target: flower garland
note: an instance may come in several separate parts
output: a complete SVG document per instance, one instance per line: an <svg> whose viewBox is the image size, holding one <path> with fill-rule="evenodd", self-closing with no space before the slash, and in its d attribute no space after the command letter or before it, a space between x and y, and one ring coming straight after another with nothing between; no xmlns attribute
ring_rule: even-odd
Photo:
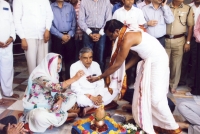
<svg viewBox="0 0 200 134"><path fill-rule="evenodd" d="M130 123L126 124L124 124L123 127L127 130L127 134L144 134L144 132L145 131L141 130L140 129L136 124L136 126Z"/></svg>
<svg viewBox="0 0 200 134"><path fill-rule="evenodd" d="M110 130L108 134L118 134L122 132L126 132L126 129L119 124L118 124L114 121L115 120L111 118L107 116L106 115L105 120L108 120L114 127L118 129L117 131L111 130ZM89 131L85 130L83 126L82 125L88 122L91 122L94 118L95 117L91 116L90 117L85 119L79 120L74 123L75 127L76 125L77 127L81 132L85 132L85 134L89 134L91 133ZM95 131L94 131L90 134L97 134L99 133Z"/></svg>

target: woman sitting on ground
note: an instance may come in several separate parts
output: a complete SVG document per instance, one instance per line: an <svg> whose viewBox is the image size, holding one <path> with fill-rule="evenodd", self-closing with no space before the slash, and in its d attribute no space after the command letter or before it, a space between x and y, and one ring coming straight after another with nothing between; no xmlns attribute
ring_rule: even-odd
<svg viewBox="0 0 200 134"><path fill-rule="evenodd" d="M64 93L69 85L76 81L85 74L82 70L81 70L77 72L75 76L68 80L62 81L64 82L59 82L59 77L58 73L61 69L62 64L62 59L60 55L58 54L53 53L49 53L38 66L34 69L29 78L28 82L28 86L23 99L24 114L24 118L25 122L29 124L29 127L32 132L43 132L48 128L52 126L58 127L62 125L66 120L69 115L70 118L70 112L68 116L68 110L73 107L76 102L76 96L73 92L68 93Z"/></svg>

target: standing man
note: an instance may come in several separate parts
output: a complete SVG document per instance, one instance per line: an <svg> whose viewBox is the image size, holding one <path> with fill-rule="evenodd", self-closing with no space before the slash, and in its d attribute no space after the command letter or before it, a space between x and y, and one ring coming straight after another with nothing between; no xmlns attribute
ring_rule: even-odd
<svg viewBox="0 0 200 134"><path fill-rule="evenodd" d="M14 25L13 21L13 17L11 11L10 4L3 0L0 0L0 17L1 15L0 24L0 65L0 80L2 91L4 96L15 98L19 98L19 95L15 94L13 94L12 84L13 84L13 43L16 37ZM2 99L1 92L0 95L0 105L4 103Z"/></svg>
<svg viewBox="0 0 200 134"><path fill-rule="evenodd" d="M143 27L143 26L146 22L144 18L144 16L142 10L133 6L134 2L134 0L122 0L123 4L124 3L123 7L120 8L114 12L112 19L115 19L123 23L124 24L130 24L130 28L131 27L139 26L139 25ZM127 75L127 83L130 89L134 89L133 88L135 81L136 71L136 66L133 66L126 71ZM129 61L132 56L132 53L130 52L126 60L127 61Z"/></svg>
<svg viewBox="0 0 200 134"><path fill-rule="evenodd" d="M192 36L191 43L191 47L189 52L184 53L183 58L182 64L181 75L179 83L179 86L184 85L188 84L187 85L193 90L194 88L194 84L196 71L197 59L197 45L198 45L194 36ZM194 0L193 3L189 4L192 8L194 12L194 14L195 26L197 23L197 19L200 13L200 0ZM191 93L189 92L187 93L185 94L187 95L191 95ZM188 83L186 83L186 80L188 80ZM190 67L189 64L193 65ZM190 62L191 60L191 64ZM189 70L190 69L190 72Z"/></svg>
<svg viewBox="0 0 200 134"><path fill-rule="evenodd" d="M22 48L25 52L25 56L26 56L29 74L31 74L31 73L35 67L39 64L48 52L48 44L50 33L49 31L52 23L53 18L53 14L50 5L49 0L33 0L29 1L25 0L14 0L13 5L14 21L17 33L21 39L21 46Z"/></svg>
<svg viewBox="0 0 200 134"><path fill-rule="evenodd" d="M78 24L78 21L77 23L79 16L80 3L81 1L79 0L71 0L70 2L73 6L75 10L76 14L76 22L77 22L75 34L75 44L74 42L75 46L75 52L76 50L75 56L75 60L78 60L79 58L79 52L83 46L82 44L82 40L83 32Z"/></svg>
<svg viewBox="0 0 200 134"><path fill-rule="evenodd" d="M71 64L75 61L75 55L74 53L75 49L73 40L72 36L73 37L75 33L76 24L76 20L75 15L76 17L75 11L72 5L66 2L63 1L65 0L56 0L56 2L52 3L51 6L54 16L54 19L51 27L52 41L52 51L59 54L64 58L65 68L65 79L69 79L70 77L70 72L69 72ZM60 80L62 80L62 70L60 74Z"/></svg>
<svg viewBox="0 0 200 134"><path fill-rule="evenodd" d="M147 5L142 8L144 15L146 22L147 20L146 27L147 33L148 33L158 39L158 41L163 45L161 46L165 47L165 37L164 37L166 33L166 24L169 24L173 22L174 21L174 17L173 14L168 5L166 5L166 0L163 4L162 0L152 0L152 2L148 5Z"/></svg>
<svg viewBox="0 0 200 134"><path fill-rule="evenodd" d="M124 6L115 11L112 18L113 19L119 20L121 22L125 24L131 24L136 25L134 24L140 25L144 25L146 22L144 18L144 16L142 10L137 8L133 6L134 2L134 0L122 0L122 1L124 4Z"/></svg>
<svg viewBox="0 0 200 134"><path fill-rule="evenodd" d="M104 68L104 58L105 42L106 38L103 28L104 30L105 23L112 18L112 11L111 4L109 0L81 0L81 4L80 6L78 22L81 29L84 31L83 36L83 43L85 47L89 47L93 50L94 54L93 56L94 60L100 64L100 67L103 72Z"/></svg>
<svg viewBox="0 0 200 134"><path fill-rule="evenodd" d="M177 88L180 77L181 71L181 66L183 54L184 52L188 52L190 49L190 42L192 34L193 24L194 26L193 9L189 6L184 4L183 1L184 0L173 0L169 5L174 15L175 20L174 21L173 23L169 24L167 24L167 32L165 41L166 45L165 48L167 53L169 57L170 63L170 82L169 87L170 85L170 91L173 93L175 93ZM187 35L186 37L186 33L187 31Z"/></svg>

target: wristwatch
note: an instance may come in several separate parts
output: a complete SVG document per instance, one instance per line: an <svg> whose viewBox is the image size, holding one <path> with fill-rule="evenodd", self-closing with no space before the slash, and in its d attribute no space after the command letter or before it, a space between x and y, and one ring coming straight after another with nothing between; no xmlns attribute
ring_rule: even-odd
<svg viewBox="0 0 200 134"><path fill-rule="evenodd" d="M186 44L190 44L190 41L187 41Z"/></svg>

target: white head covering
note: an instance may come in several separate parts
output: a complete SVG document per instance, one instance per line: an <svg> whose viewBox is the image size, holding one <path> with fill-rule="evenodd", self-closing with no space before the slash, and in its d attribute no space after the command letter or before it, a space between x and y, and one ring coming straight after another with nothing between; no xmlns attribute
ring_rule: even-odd
<svg viewBox="0 0 200 134"><path fill-rule="evenodd" d="M50 80L55 83L57 83L60 81L58 80L59 76L57 70L58 56L62 57L58 54L54 53L50 53L46 55L46 56L38 66L34 69L29 78L29 79L34 80L35 78L42 77L40 76L46 77Z"/></svg>
<svg viewBox="0 0 200 134"><path fill-rule="evenodd" d="M25 92L25 95L23 99L23 105L25 109L33 109L34 105L34 104L28 102L28 100L30 96L32 85L32 81L37 78L43 76L41 77L46 77L47 79L53 81L51 82L58 83L59 81L59 76L57 71L58 57L60 56L62 58L59 54L54 53L50 53L46 55L46 56L42 61L33 71L29 77L28 82L28 86ZM37 103L37 107L48 107L48 105L44 104L40 104L39 106Z"/></svg>

